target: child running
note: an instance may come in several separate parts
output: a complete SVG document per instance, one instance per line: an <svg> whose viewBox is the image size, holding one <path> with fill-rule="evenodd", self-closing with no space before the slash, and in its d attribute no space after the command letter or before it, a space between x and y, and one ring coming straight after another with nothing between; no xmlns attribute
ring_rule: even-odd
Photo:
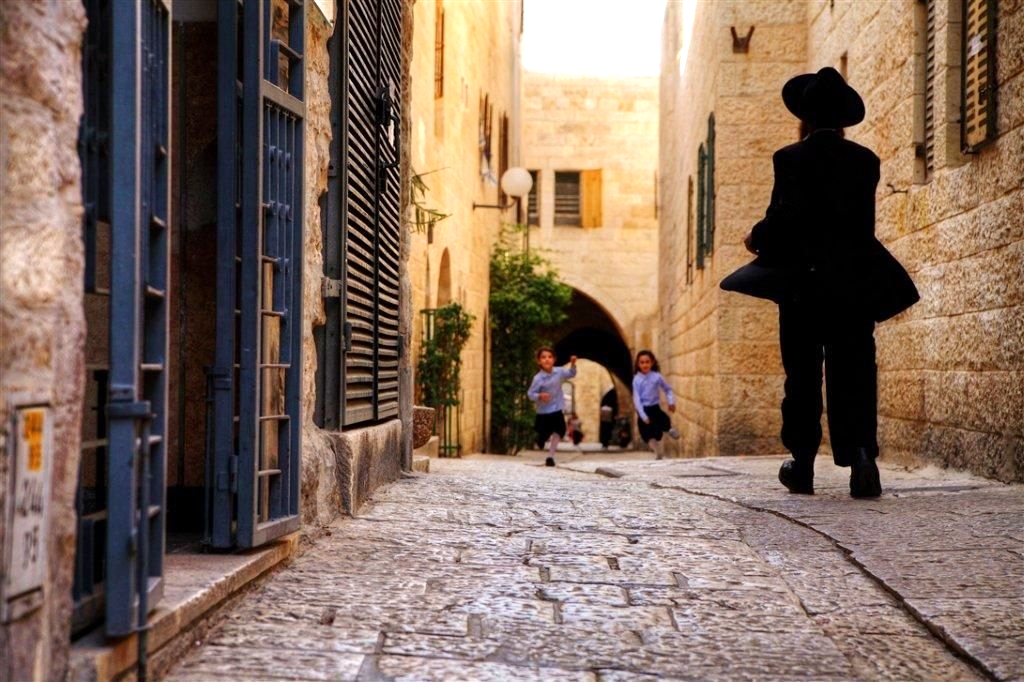
<svg viewBox="0 0 1024 682"><path fill-rule="evenodd" d="M638 426L641 437L655 453L657 459L662 459L663 455L660 443L663 433L667 432L674 438L679 438L679 433L671 425L670 417L660 408L660 391L664 391L669 411L675 413L675 402L674 393L660 373L658 361L650 350L642 350L636 355L635 372L632 384L634 405L638 416Z"/></svg>
<svg viewBox="0 0 1024 682"><path fill-rule="evenodd" d="M536 357L540 370L533 379L528 391L528 398L535 403L536 413L534 426L537 437L537 442L542 448L544 443L548 443L549 455L545 461L545 465L551 467L555 466L554 455L560 440L566 435L566 421L563 413L564 401L561 386L562 382L575 376L577 356L570 356L570 368L555 367L555 353L550 347L542 347L537 352Z"/></svg>

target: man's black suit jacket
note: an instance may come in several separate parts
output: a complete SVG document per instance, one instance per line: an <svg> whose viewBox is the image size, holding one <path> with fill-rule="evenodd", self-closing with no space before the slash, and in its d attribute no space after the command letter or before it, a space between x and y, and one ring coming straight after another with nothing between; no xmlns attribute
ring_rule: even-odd
<svg viewBox="0 0 1024 682"><path fill-rule="evenodd" d="M785 270L790 291L797 295L810 287L829 306L843 313L868 315L877 320L886 319L917 301L917 292L905 271L875 238L875 191L880 178L880 160L872 151L842 137L835 130L818 130L799 142L778 150L773 157L775 179L770 204L763 219L751 229L751 246L758 252L760 264Z"/></svg>

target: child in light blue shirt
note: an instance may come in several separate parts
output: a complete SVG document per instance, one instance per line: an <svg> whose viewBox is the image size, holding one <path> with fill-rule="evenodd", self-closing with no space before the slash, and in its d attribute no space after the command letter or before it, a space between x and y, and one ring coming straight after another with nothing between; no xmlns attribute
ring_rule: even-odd
<svg viewBox="0 0 1024 682"><path fill-rule="evenodd" d="M540 448L548 444L549 454L545 462L546 466L555 466L554 455L559 442L566 435L566 424L563 411L564 407L564 399L561 387L562 382L576 376L576 355L570 356L570 368L555 367L555 355L553 349L543 346L536 355L540 371L535 375L527 392L529 399L535 403L536 413L534 426L537 436L537 443Z"/></svg>
<svg viewBox="0 0 1024 682"><path fill-rule="evenodd" d="M664 391L669 411L675 412L675 399L673 391L660 373L658 363L653 353L648 350L641 350L636 357L634 378L632 384L634 406L637 412L639 430L641 437L656 454L657 459L663 458L660 443L663 433L667 433L674 438L679 438L679 433L671 425L670 417L660 408L660 394Z"/></svg>

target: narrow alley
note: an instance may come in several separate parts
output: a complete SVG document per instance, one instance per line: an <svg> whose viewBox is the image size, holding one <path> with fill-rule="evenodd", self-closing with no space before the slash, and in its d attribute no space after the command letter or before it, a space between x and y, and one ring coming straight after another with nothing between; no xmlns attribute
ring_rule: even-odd
<svg viewBox="0 0 1024 682"><path fill-rule="evenodd" d="M640 453L561 453L557 469L541 467L542 453L526 453L516 458L488 456L432 460L430 474L412 474L378 490L355 518L338 519L295 560L241 600L171 673L170 679L520 680L719 679L876 679L923 680L1019 679L1024 673L1022 573L1024 489L950 471L883 466L886 493L876 501L851 500L841 470L821 464L816 496L787 495L774 479L779 457L655 461Z"/></svg>

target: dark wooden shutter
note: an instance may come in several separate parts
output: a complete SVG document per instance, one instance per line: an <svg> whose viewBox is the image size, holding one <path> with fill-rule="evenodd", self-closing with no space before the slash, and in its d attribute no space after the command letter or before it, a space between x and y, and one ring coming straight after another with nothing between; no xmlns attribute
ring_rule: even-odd
<svg viewBox="0 0 1024 682"><path fill-rule="evenodd" d="M532 185L528 195L527 210L527 224L531 226L540 226L539 205L539 198L540 192L539 183L540 173L537 169L529 171L532 181Z"/></svg>
<svg viewBox="0 0 1024 682"><path fill-rule="evenodd" d="M923 155L925 170L924 174L926 179L930 178L935 169L935 138L936 128L935 105L935 86L937 66L936 61L936 0L926 0L925 43L925 79L924 102L924 126Z"/></svg>
<svg viewBox="0 0 1024 682"><path fill-rule="evenodd" d="M715 214L715 118L713 113L709 115L707 132L706 149L705 200L706 204L705 213L705 225L704 250L706 255L711 256L714 250Z"/></svg>
<svg viewBox="0 0 1024 682"><path fill-rule="evenodd" d="M704 144L700 143L698 151L697 210L696 240L696 269L703 269L704 264L706 229L706 182L707 174L706 170L707 160L707 155Z"/></svg>
<svg viewBox="0 0 1024 682"><path fill-rule="evenodd" d="M973 152L995 137L996 127L995 100L996 83L995 72L995 28L997 12L996 0L965 0L964 9L962 97L962 147L965 152Z"/></svg>
<svg viewBox="0 0 1024 682"><path fill-rule="evenodd" d="M398 166L401 65L401 0L380 0L376 2L353 2L348 5L347 135L344 303L347 352L344 367L343 425L356 425L398 415L398 354L400 209Z"/></svg>

